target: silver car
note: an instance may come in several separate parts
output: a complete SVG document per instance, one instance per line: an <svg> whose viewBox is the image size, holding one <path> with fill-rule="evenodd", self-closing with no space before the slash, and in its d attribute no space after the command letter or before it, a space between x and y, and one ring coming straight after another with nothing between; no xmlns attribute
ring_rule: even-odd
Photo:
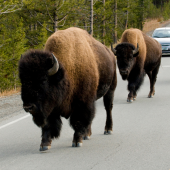
<svg viewBox="0 0 170 170"><path fill-rule="evenodd" d="M152 35L153 38L155 39L161 44L162 48L162 55L170 55L170 27L161 27L163 28L159 28L155 29Z"/></svg>

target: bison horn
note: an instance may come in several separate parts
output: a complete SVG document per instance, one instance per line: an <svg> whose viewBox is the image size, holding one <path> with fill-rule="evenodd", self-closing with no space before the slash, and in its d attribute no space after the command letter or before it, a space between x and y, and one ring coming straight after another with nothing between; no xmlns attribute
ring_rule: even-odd
<svg viewBox="0 0 170 170"><path fill-rule="evenodd" d="M51 76L55 74L58 70L59 68L59 64L57 59L54 55L53 52L52 54L54 61L53 67L48 70L48 75Z"/></svg>
<svg viewBox="0 0 170 170"><path fill-rule="evenodd" d="M114 47L113 49L113 44L111 44L111 48L112 52L116 55L117 49L116 51Z"/></svg>
<svg viewBox="0 0 170 170"><path fill-rule="evenodd" d="M134 56L137 52L138 54L139 48L138 42L137 44L137 49L136 47L134 51L133 49L133 54Z"/></svg>

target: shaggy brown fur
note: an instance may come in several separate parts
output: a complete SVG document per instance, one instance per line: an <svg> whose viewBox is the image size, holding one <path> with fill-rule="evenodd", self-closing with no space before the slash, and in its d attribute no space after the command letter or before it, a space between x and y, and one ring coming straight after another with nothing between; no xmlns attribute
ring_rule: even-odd
<svg viewBox="0 0 170 170"><path fill-rule="evenodd" d="M107 118L105 128L105 133L109 134L112 130L112 117L111 113L114 93L117 84L116 69L116 64L115 57L109 49L89 35L86 31L78 28L70 28L68 29L56 32L49 37L46 43L44 52L40 51L30 51L21 58L19 66L20 77L22 85L22 97L24 104L25 110L28 111L28 106L30 110L30 104L37 108L42 108L30 112L35 114L33 114L34 121L38 126L42 127L42 138L41 149L46 150L51 144L51 139L55 137L59 137L61 128L61 121L60 116L67 118L70 118L70 124L75 131L73 139L73 146L80 146L83 138L87 139L91 134L91 124L95 114L94 101L103 96L104 98L104 103L107 114ZM59 70L54 76L48 76L47 73L50 66L49 61L53 62L51 53L53 53L59 62ZM39 100L38 96L34 101L30 95L35 91L32 84L39 86L44 90L43 100ZM37 82L37 79L43 80L44 86L41 81ZM31 58L34 56L36 60Z"/></svg>
<svg viewBox="0 0 170 170"><path fill-rule="evenodd" d="M158 72L161 60L162 52L160 43L159 43L154 39L146 35L141 31L139 29L135 29L131 28L124 31L122 35L121 42L115 49L116 49L117 61L119 69L121 75L124 80L127 79L128 81L128 89L130 92L127 101L131 102L136 99L136 92L140 87L143 81L143 80L145 73L147 73L150 79L150 91L148 97L152 97L155 93L154 86L156 81L156 77ZM132 50L133 51L136 47L137 49L137 44L139 45L139 49L138 53L133 56Z"/></svg>

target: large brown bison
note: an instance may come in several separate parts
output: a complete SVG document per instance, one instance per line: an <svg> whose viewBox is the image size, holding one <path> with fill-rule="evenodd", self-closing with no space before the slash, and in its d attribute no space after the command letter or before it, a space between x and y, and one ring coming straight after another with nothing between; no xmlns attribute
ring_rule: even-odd
<svg viewBox="0 0 170 170"><path fill-rule="evenodd" d="M141 31L139 29L135 29L131 28L124 31L123 35L122 33L121 43L116 46L114 49L111 45L113 53L117 56L117 62L120 74L121 74L123 80L127 80L128 82L128 88L129 92L127 100L127 102L131 102L136 99L137 93L143 81L145 73L149 76L150 82L150 91L148 97L150 98L154 96L155 92L155 87L154 87L159 69L160 66L162 53L161 46L157 41L150 37L146 35Z"/></svg>
<svg viewBox="0 0 170 170"><path fill-rule="evenodd" d="M56 32L49 37L46 43L44 51L35 50L31 50L25 53L21 58L19 62L19 76L22 84L21 95L23 102L23 107L26 112L30 112L36 125L42 128L42 139L40 147L40 151L48 150L51 146L52 139L59 137L62 124L61 117L70 118L70 124L75 132L73 138L72 146L77 147L82 145L82 139L88 139L91 135L91 124L95 114L95 108L94 104L95 100L103 97L107 115L105 129L105 134L110 134L112 131L112 114L111 114L113 103L114 92L117 84L116 67L116 62L115 57L111 51L105 46L96 40L84 30L75 27Z"/></svg>

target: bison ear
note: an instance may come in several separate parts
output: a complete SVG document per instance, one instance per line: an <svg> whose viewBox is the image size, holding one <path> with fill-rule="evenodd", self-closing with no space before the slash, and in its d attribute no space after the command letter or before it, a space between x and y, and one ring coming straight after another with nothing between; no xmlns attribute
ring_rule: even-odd
<svg viewBox="0 0 170 170"><path fill-rule="evenodd" d="M115 56L117 51L117 49L116 51L114 47L113 49L113 44L111 42L111 49Z"/></svg>
<svg viewBox="0 0 170 170"><path fill-rule="evenodd" d="M52 52L52 66L48 71L48 75L51 76L55 74L55 72L56 74L59 68L59 64L57 59Z"/></svg>

